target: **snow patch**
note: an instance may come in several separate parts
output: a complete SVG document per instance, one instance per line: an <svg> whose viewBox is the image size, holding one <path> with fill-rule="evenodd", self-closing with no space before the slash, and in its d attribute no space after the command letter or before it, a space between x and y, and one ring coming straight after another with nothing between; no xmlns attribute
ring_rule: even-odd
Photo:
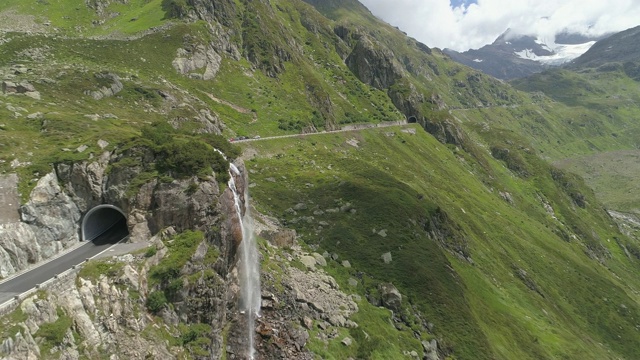
<svg viewBox="0 0 640 360"><path fill-rule="evenodd" d="M480 63L484 61L481 59L473 59L473 62Z"/></svg>
<svg viewBox="0 0 640 360"><path fill-rule="evenodd" d="M583 44L553 44L553 49L546 45L539 42L539 44L544 46L554 53L554 54L547 56L539 56L534 53L532 49L526 49L515 53L515 55L521 58L536 61L548 65L559 65L570 61L578 57L583 54L595 44L595 41L591 41Z"/></svg>

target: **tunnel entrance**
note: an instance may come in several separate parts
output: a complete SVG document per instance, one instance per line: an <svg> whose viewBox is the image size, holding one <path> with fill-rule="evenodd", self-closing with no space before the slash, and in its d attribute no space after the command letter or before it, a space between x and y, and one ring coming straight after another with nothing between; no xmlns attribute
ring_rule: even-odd
<svg viewBox="0 0 640 360"><path fill-rule="evenodd" d="M408 116L407 122L411 124L412 123L417 123L417 118L414 116L410 116L409 118Z"/></svg>
<svg viewBox="0 0 640 360"><path fill-rule="evenodd" d="M97 244L116 243L118 242L129 234L126 217L123 211L117 207L109 204L105 204L94 207L85 214L82 221L81 232L83 241L91 241Z"/></svg>

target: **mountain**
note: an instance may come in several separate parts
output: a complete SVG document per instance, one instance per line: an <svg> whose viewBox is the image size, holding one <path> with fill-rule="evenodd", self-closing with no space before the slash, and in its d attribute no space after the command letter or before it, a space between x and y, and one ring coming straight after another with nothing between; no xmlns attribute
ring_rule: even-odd
<svg viewBox="0 0 640 360"><path fill-rule="evenodd" d="M636 120L638 113L636 103L640 97L637 84L640 79L639 72L637 44L640 39L639 29L636 27L610 36L597 42L590 50L562 68L551 70L511 82L515 87L533 93L544 94L559 102L570 106L575 114L584 113L579 116L570 116L568 121L573 122L581 117L586 120L583 126L595 129L590 137L588 146L570 156L556 160L557 165L577 173L584 177L588 184L596 190L600 199L609 208L617 210L636 212L640 203L632 175L636 171L638 124Z"/></svg>
<svg viewBox="0 0 640 360"><path fill-rule="evenodd" d="M0 3L0 77L0 169L3 189L0 231L0 276L10 276L77 246L84 218L102 204L125 218L130 241L121 256L109 251L0 308L0 353L7 358L99 358L220 359L224 358L353 359L634 359L640 351L639 317L640 249L635 216L640 206L630 193L606 193L633 187L632 180L591 190L592 181L571 173L565 164L576 158L633 149L639 136L636 82L617 67L546 72L509 84L461 64L380 21L356 0L146 0L36 1L7 0ZM248 259L260 268L259 312L248 304L244 269ZM242 255L254 239L260 254L254 257ZM534 45L535 39L524 39L520 50Z"/></svg>
<svg viewBox="0 0 640 360"><path fill-rule="evenodd" d="M549 67L561 65L570 61L584 53L595 43L596 39L565 32L556 35L555 40L550 43L532 36L515 34L512 30L507 30L491 44L476 50L472 49L461 53L445 48L445 53L451 56L454 60L500 79L506 80L525 77L542 71Z"/></svg>
<svg viewBox="0 0 640 360"><path fill-rule="evenodd" d="M570 63L569 68L574 69L597 68L603 66L622 66L627 75L637 80L640 79L640 73L638 68L640 61L640 47L636 42L640 37L640 27L635 27L611 36L598 42L585 53ZM604 68L600 70L606 71Z"/></svg>

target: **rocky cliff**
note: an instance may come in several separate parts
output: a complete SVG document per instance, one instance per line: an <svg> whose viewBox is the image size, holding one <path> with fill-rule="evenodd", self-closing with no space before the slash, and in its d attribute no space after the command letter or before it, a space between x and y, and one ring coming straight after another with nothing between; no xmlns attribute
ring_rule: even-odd
<svg viewBox="0 0 640 360"><path fill-rule="evenodd" d="M217 207L220 190L214 177L206 178L191 177L161 181L155 179L140 183L149 165L154 163L153 153L143 147L120 153L105 152L96 159L75 163L58 163L52 172L40 179L31 194L27 203L20 207L21 221L0 226L0 274L4 277L50 257L63 250L78 243L82 215L95 206L106 203L117 206L125 212L130 232L130 238L132 242L144 241L165 227L172 226L181 231L188 229L203 229L219 215ZM135 165L125 166L123 159L130 164L133 159Z"/></svg>
<svg viewBox="0 0 640 360"><path fill-rule="evenodd" d="M154 227L173 221L173 226L165 227L149 240L147 251L90 261L76 274L66 275L46 290L24 300L12 314L2 320L3 341L0 346L2 359L29 359L52 358L77 359L103 357L141 359L151 358L174 359L186 357L208 359L243 358L247 344L244 318L238 309L239 288L236 265L236 249L242 238L230 188L220 192L216 182L201 182L191 199L199 204L210 204L208 210L193 208L190 200L181 197L185 189L179 181L161 186L152 181L141 186L133 201L119 203L127 211L131 229L145 228L135 233L138 240L144 240ZM343 293L335 281L322 270L327 261L319 254L308 255L297 244L294 232L282 229L273 222L262 220L258 230L274 239L274 243L287 247L287 252L269 243L262 243L263 262L276 266L263 274L262 317L257 321L256 333L259 358L286 358L313 359L305 344L318 328L325 330L313 336L336 337L339 329L358 327L349 317L359 310L355 300L362 300ZM55 173L46 175L32 193L32 199L22 209L31 209L38 200L49 200L39 207L46 215L59 206L48 192L56 190L77 215L104 199L118 200L117 194L123 193L127 183L112 182L111 192L105 191L101 183L132 177L112 168L102 179L99 162L57 165L57 173L65 187L59 187ZM247 186L246 170L239 164L243 176L236 177L239 189ZM162 203L153 213L154 221L144 217L152 212L141 204ZM65 242L77 241L77 232L73 233ZM303 262L307 268L299 268L293 264ZM73 229L75 224L70 220L68 226ZM50 197L38 198L44 192ZM166 201L178 206L165 206ZM275 241L287 237L287 242ZM105 154L103 165L109 157Z"/></svg>

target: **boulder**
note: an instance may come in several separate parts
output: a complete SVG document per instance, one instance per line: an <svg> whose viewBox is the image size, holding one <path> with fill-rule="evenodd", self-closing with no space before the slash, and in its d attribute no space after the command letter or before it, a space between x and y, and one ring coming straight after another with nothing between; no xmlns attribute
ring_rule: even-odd
<svg viewBox="0 0 640 360"><path fill-rule="evenodd" d="M315 258L316 264L323 267L327 265L327 263L324 257L321 255L317 253L313 253L312 256Z"/></svg>
<svg viewBox="0 0 640 360"><path fill-rule="evenodd" d="M393 284L389 283L381 283L378 287L381 299L382 305L387 308L396 312L398 312L401 310L402 300L402 296L398 290Z"/></svg>
<svg viewBox="0 0 640 360"><path fill-rule="evenodd" d="M386 252L388 253L384 253L381 257L385 264L388 264L392 262L392 256L390 252Z"/></svg>
<svg viewBox="0 0 640 360"><path fill-rule="evenodd" d="M315 269L316 261L316 259L312 256L305 255L300 257L300 261L309 269Z"/></svg>
<svg viewBox="0 0 640 360"><path fill-rule="evenodd" d="M2 89L3 93L17 93L17 84L13 82L9 81L3 81L2 84Z"/></svg>
<svg viewBox="0 0 640 360"><path fill-rule="evenodd" d="M437 347L438 349L437 342L434 338L430 341L422 340L422 344L424 351L424 359L427 360L438 360Z"/></svg>
<svg viewBox="0 0 640 360"><path fill-rule="evenodd" d="M260 236L264 238L274 245L283 248L290 248L296 244L296 231L291 229L284 229L280 230L274 231L269 230L261 231Z"/></svg>
<svg viewBox="0 0 640 360"><path fill-rule="evenodd" d="M28 82L24 81L23 81L16 86L16 90L18 93L22 93L35 92L36 90L34 86Z"/></svg>

